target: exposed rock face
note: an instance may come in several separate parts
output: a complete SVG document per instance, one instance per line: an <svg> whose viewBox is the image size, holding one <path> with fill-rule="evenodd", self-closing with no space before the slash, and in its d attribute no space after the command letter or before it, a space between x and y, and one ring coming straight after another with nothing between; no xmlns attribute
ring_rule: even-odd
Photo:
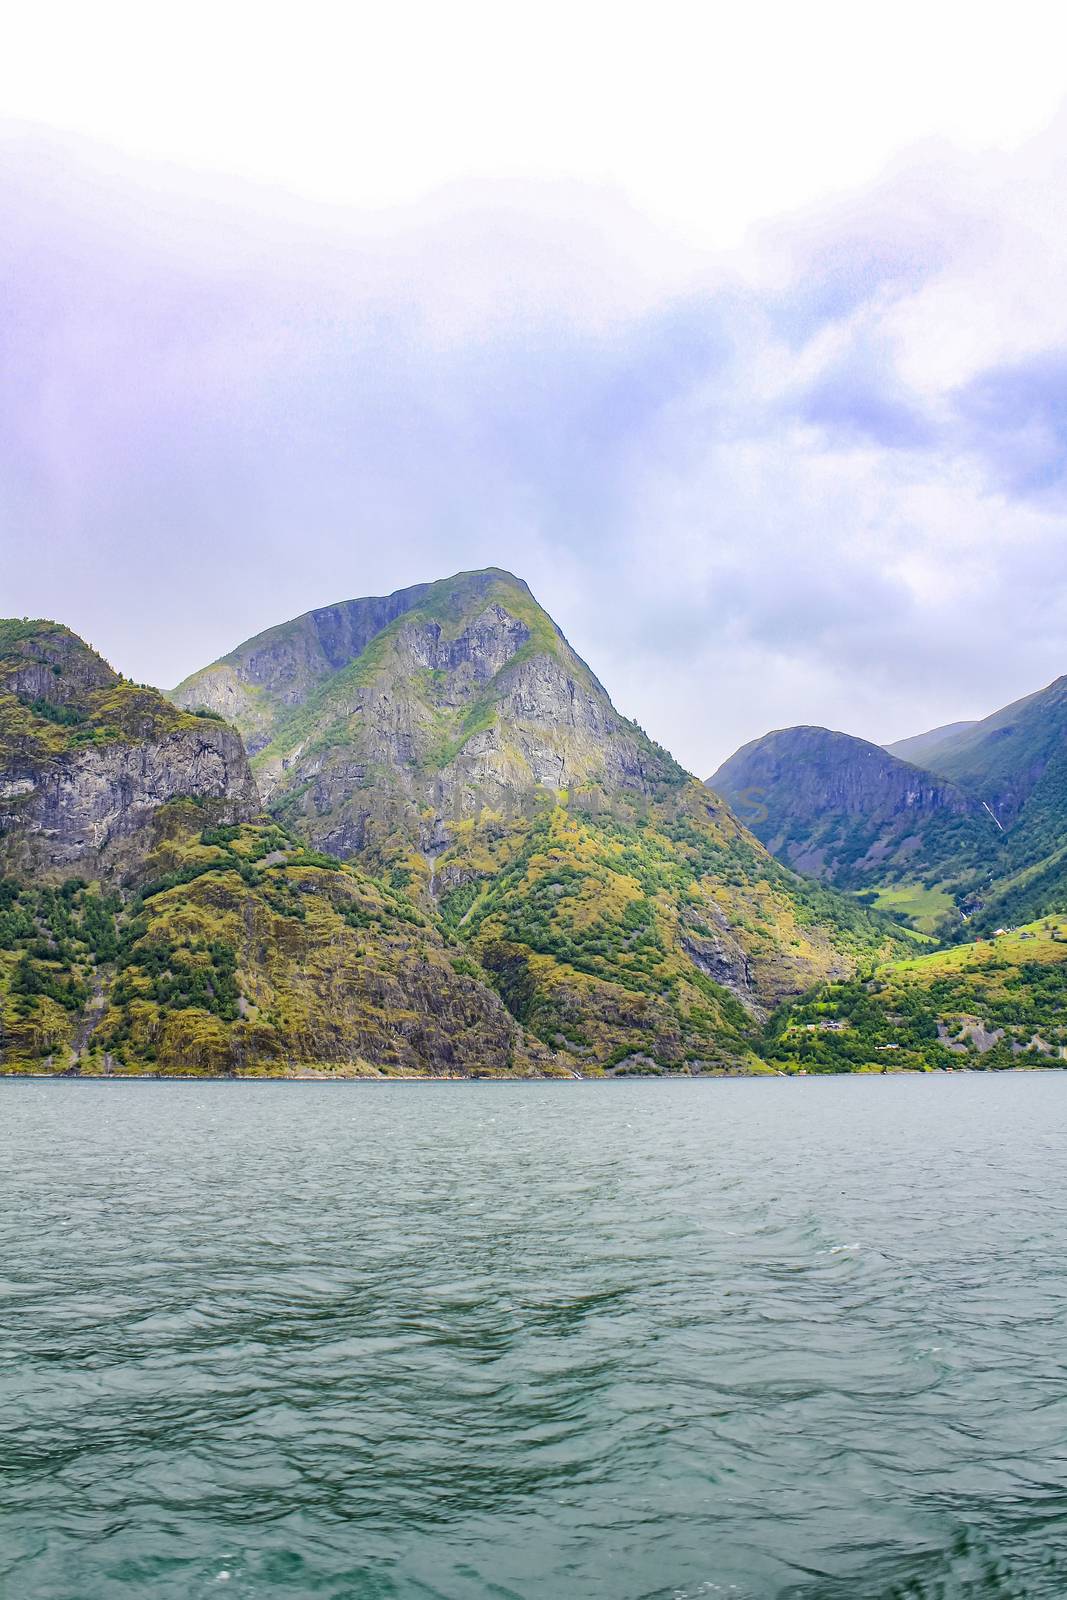
<svg viewBox="0 0 1067 1600"><path fill-rule="evenodd" d="M224 722L180 714L157 693L125 682L74 634L50 624L0 624L0 867L44 878L68 877L76 870L101 881L121 881L134 873L150 844L153 813L180 796L209 804L214 818L231 823L257 814L259 798L238 733Z"/></svg>
<svg viewBox="0 0 1067 1600"><path fill-rule="evenodd" d="M255 637L219 661L185 679L171 695L175 703L190 710L211 709L242 729L248 751L253 755L269 741L284 708L302 705L317 687L360 656L374 638L399 617L419 604L431 586L423 583L388 596L354 600L315 610Z"/></svg>
<svg viewBox="0 0 1067 1600"><path fill-rule="evenodd" d="M238 734L222 724L173 731L148 743L116 743L68 754L65 758L26 770L19 761L5 773L5 787L17 797L0 815L0 840L8 864L21 870L66 876L74 869L88 866L95 875L106 879L137 867L137 840L150 825L155 811L178 797L191 796L218 802L212 814L225 822L252 817L260 807Z"/></svg>
<svg viewBox="0 0 1067 1600"><path fill-rule="evenodd" d="M85 709L93 692L111 688L120 682L119 676L100 655L65 627L45 621L20 623L13 619L0 621L0 691L22 700L39 700Z"/></svg>
<svg viewBox="0 0 1067 1600"><path fill-rule="evenodd" d="M455 826L488 809L508 815L520 810L538 788L557 792L590 785L644 795L684 777L676 763L615 710L602 687L519 580L494 568L376 599L347 602L270 630L183 683L173 696L181 706L203 705L232 715L257 753L254 763L264 799L320 848L381 867L415 850L424 853L443 849Z"/></svg>
<svg viewBox="0 0 1067 1600"><path fill-rule="evenodd" d="M971 866L995 847L996 824L978 800L945 779L895 758L882 748L853 737L813 726L776 731L745 746L727 761L709 781L775 855L799 871L852 888L945 869L949 873Z"/></svg>

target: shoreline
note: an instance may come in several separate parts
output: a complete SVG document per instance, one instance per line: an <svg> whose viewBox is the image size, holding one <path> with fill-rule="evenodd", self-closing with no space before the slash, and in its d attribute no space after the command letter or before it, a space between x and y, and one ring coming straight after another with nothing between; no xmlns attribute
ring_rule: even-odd
<svg viewBox="0 0 1067 1600"><path fill-rule="evenodd" d="M1013 1075L1041 1075L1067 1071L1067 1061L1056 1065L1015 1067L983 1070L969 1068L920 1070L905 1068L886 1071L825 1073L769 1071L757 1072L610 1074L583 1076L466 1076L462 1075L348 1076L309 1073L263 1076L211 1075L143 1073L97 1074L16 1072L0 1070L0 1082L74 1082L86 1084L151 1083L270 1085L302 1083L353 1086L418 1085L492 1085L648 1083L819 1081L830 1079L872 1080L909 1078L930 1079L950 1077L991 1078Z"/></svg>

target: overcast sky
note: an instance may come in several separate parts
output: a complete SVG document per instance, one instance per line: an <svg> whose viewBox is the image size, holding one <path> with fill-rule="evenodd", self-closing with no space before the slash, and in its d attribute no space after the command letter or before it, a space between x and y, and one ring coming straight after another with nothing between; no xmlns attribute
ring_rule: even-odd
<svg viewBox="0 0 1067 1600"><path fill-rule="evenodd" d="M0 612L66 620L130 675L167 686L261 628L314 606L493 563L522 574L628 713L703 777L739 744L775 726L816 722L884 741L990 710L1067 670L1067 12L1042 5L990 6L926 6L612 5L316 7L37 5L5 23L0 95Z"/></svg>

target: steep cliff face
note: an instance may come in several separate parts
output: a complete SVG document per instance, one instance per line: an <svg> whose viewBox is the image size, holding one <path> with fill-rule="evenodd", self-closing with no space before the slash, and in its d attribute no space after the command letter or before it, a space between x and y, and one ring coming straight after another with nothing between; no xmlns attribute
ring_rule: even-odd
<svg viewBox="0 0 1067 1600"><path fill-rule="evenodd" d="M47 702L85 710L92 692L112 688L120 681L119 676L98 653L63 625L45 620L0 619L0 690L21 700Z"/></svg>
<svg viewBox="0 0 1067 1600"><path fill-rule="evenodd" d="M0 622L0 867L49 880L67 877L77 870L103 882L120 882L135 874L151 843L153 814L180 795L208 805L217 821L238 821L259 811L258 795L238 733L222 721L183 714L157 693L123 680L77 636L53 623Z"/></svg>
<svg viewBox="0 0 1067 1600"><path fill-rule="evenodd" d="M843 887L856 888L926 877L959 875L984 864L996 851L996 823L977 799L950 782L893 757L882 748L853 737L813 726L776 731L741 748L709 781L709 786L727 800L774 855L797 870Z"/></svg>

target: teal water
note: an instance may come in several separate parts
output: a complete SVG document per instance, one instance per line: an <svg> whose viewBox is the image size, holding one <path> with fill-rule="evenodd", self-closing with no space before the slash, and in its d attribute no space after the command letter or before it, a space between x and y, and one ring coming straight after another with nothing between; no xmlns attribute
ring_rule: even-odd
<svg viewBox="0 0 1067 1600"><path fill-rule="evenodd" d="M538 1085L0 1082L3 1194L0 1229L0 1591L7 1600L115 1600L316 1596L416 1600L844 1600L1067 1597L1067 1074L956 1077Z"/></svg>

